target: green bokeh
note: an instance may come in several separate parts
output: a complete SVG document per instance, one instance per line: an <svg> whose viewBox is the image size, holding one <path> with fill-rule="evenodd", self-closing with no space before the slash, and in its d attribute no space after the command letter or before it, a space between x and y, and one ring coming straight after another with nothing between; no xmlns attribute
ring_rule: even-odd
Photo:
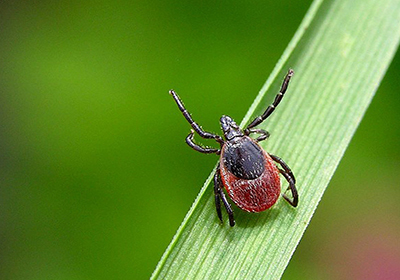
<svg viewBox="0 0 400 280"><path fill-rule="evenodd" d="M187 147L183 140L190 128L176 108L167 92L172 87L179 93L194 116L207 130L218 132L220 115L227 114L240 121L296 30L311 1L284 1L227 2L121 1L117 2L15 1L0 5L0 81L1 121L0 162L1 166L0 211L0 279L147 279L151 273L216 161L216 157L196 153ZM318 210L283 279L341 279L361 275L360 268L376 266L378 270L393 271L392 262L400 263L400 189L399 161L400 55L395 59L322 201Z"/></svg>

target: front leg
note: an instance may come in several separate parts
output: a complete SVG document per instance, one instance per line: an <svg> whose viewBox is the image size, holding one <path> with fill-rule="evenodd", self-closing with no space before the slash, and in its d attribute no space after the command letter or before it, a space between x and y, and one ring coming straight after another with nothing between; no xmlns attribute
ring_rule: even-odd
<svg viewBox="0 0 400 280"><path fill-rule="evenodd" d="M221 136L211 133L204 131L200 125L194 121L190 114L185 107L182 101L179 97L174 90L170 90L169 92L174 99L179 109L182 113L185 118L196 132L203 138L208 139L215 139L218 143L223 144L223 140Z"/></svg>
<svg viewBox="0 0 400 280"><path fill-rule="evenodd" d="M223 185L221 181L220 174L220 170L219 163L214 176L214 188L215 202L217 214L221 222L223 222L222 218L221 207L220 201L222 200L229 217L230 226L232 227L236 224L235 223L233 212L231 206L227 200L224 192L223 191Z"/></svg>
<svg viewBox="0 0 400 280"><path fill-rule="evenodd" d="M289 83L290 80L294 73L293 69L289 69L289 70L285 77L280 90L278 94L276 95L275 99L272 104L268 107L262 115L255 118L246 128L246 130L254 127L260 124L272 114L281 101L288 87Z"/></svg>
<svg viewBox="0 0 400 280"><path fill-rule="evenodd" d="M248 135L252 133L256 133L261 134L260 136L255 139L258 142L265 140L269 138L270 134L268 131L261 129L245 129L245 135Z"/></svg>
<svg viewBox="0 0 400 280"><path fill-rule="evenodd" d="M197 144L193 141L194 131L195 130L191 130L191 133L185 138L186 142L190 147L199 152L204 153L213 153L220 154L220 150L218 149L206 147L203 147Z"/></svg>

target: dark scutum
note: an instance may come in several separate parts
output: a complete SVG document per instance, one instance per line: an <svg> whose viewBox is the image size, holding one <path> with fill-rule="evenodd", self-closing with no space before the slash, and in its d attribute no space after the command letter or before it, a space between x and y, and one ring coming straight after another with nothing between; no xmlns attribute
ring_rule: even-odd
<svg viewBox="0 0 400 280"><path fill-rule="evenodd" d="M224 149L223 160L224 164L229 171L235 176L239 178L248 180L255 179L260 176L263 172L265 167L265 161L263 153L261 149L250 137L245 136L243 137L238 137L226 142Z"/></svg>

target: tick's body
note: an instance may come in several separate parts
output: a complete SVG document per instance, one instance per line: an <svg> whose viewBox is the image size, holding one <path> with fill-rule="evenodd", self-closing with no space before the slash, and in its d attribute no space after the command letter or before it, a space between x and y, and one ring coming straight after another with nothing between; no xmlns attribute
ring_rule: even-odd
<svg viewBox="0 0 400 280"><path fill-rule="evenodd" d="M279 172L271 157L252 139L248 136L244 136L239 138L235 138L225 143L222 148L220 160L220 175L222 183L233 202L240 208L246 211L253 212L260 212L269 208L275 203L279 196L280 192L280 185Z"/></svg>
<svg viewBox="0 0 400 280"><path fill-rule="evenodd" d="M221 200L229 216L230 225L234 226L235 222L232 209L222 189L224 187L232 201L240 208L249 212L261 212L273 206L279 197L281 188L280 183L279 173L281 173L289 183L289 188L292 194L292 200L283 193L283 197L293 206L296 207L298 203L298 196L295 184L295 178L289 167L278 157L267 153L259 146L258 142L266 139L270 136L266 130L252 128L263 122L273 111L280 102L286 90L293 71L290 69L285 78L280 91L273 102L262 115L256 118L242 131L233 120L228 116L222 116L220 120L225 140L220 136L203 131L201 127L193 120L176 93L172 89L170 92L184 116L193 128L191 132L186 138L187 144L195 150L204 153L215 153L221 156L214 178L214 189L216 209L219 218L222 222L221 204ZM196 144L193 140L194 132L196 132L203 138L216 140L220 145L220 149L205 147ZM257 133L261 135L255 139L248 137L252 133ZM280 169L275 165L274 161L278 163L283 169Z"/></svg>

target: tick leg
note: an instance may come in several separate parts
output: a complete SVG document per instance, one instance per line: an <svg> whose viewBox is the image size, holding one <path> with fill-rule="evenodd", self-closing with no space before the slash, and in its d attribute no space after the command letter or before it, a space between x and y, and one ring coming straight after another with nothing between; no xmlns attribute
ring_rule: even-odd
<svg viewBox="0 0 400 280"><path fill-rule="evenodd" d="M288 165L280 158L274 155L270 154L269 154L273 160L279 164L280 164L283 169L279 169L280 172L285 178L288 181L289 185L288 189L290 189L292 194L292 199L290 198L285 194L283 194L283 197L295 208L298 204L298 193L295 185L296 181L294 175Z"/></svg>
<svg viewBox="0 0 400 280"><path fill-rule="evenodd" d="M223 222L222 217L220 200L221 200L219 189L220 189L219 184L220 183L219 178L219 168L217 168L217 169L214 176L214 187L215 203L217 214L217 215L221 222Z"/></svg>
<svg viewBox="0 0 400 280"><path fill-rule="evenodd" d="M260 136L255 139L258 142L265 140L269 138L270 134L268 131L261 129L249 129L245 131L245 135L248 135L252 133L256 133L261 134Z"/></svg>
<svg viewBox="0 0 400 280"><path fill-rule="evenodd" d="M281 165L281 166L288 175L292 178L294 183L296 183L296 181L294 175L289 167L280 157L270 154L269 154L274 161Z"/></svg>
<svg viewBox="0 0 400 280"><path fill-rule="evenodd" d="M290 198L285 194L282 195L286 201L294 207L296 207L298 204L298 193L296 188L295 183L292 177L282 170L280 170L281 173L289 183L289 187L288 190L290 188L292 195L293 198Z"/></svg>
<svg viewBox="0 0 400 280"><path fill-rule="evenodd" d="M216 171L216 172L214 176L214 186L215 202L217 214L221 222L223 222L222 218L221 207L220 201L222 200L223 203L226 210L228 214L230 225L232 228L235 224L235 222L233 212L231 206L227 200L225 194L222 189L223 187L220 176L220 171L219 164Z"/></svg>
<svg viewBox="0 0 400 280"><path fill-rule="evenodd" d="M172 90L168 91L172 96L177 104L179 109L182 113L185 118L196 132L203 138L208 139L215 139L218 143L223 144L223 140L221 136L206 132L202 129L200 125L195 122L192 118L189 112L187 111L178 95Z"/></svg>
<svg viewBox="0 0 400 280"><path fill-rule="evenodd" d="M193 141L194 131L195 130L191 130L191 132L186 138L186 142L190 147L199 152L204 153L213 153L220 154L220 150L218 149L206 147L201 146L197 144Z"/></svg>
<svg viewBox="0 0 400 280"><path fill-rule="evenodd" d="M280 90L278 94L276 96L274 101L265 111L262 115L257 117L246 127L245 132L261 123L270 116L281 101L288 87L289 83L290 80L294 73L293 69L289 69L289 70L285 77Z"/></svg>
<svg viewBox="0 0 400 280"><path fill-rule="evenodd" d="M235 225L235 221L232 208L231 207L231 206L227 200L225 195L222 189L220 188L219 190L221 199L224 205L228 215L229 219L230 226L233 227Z"/></svg>

